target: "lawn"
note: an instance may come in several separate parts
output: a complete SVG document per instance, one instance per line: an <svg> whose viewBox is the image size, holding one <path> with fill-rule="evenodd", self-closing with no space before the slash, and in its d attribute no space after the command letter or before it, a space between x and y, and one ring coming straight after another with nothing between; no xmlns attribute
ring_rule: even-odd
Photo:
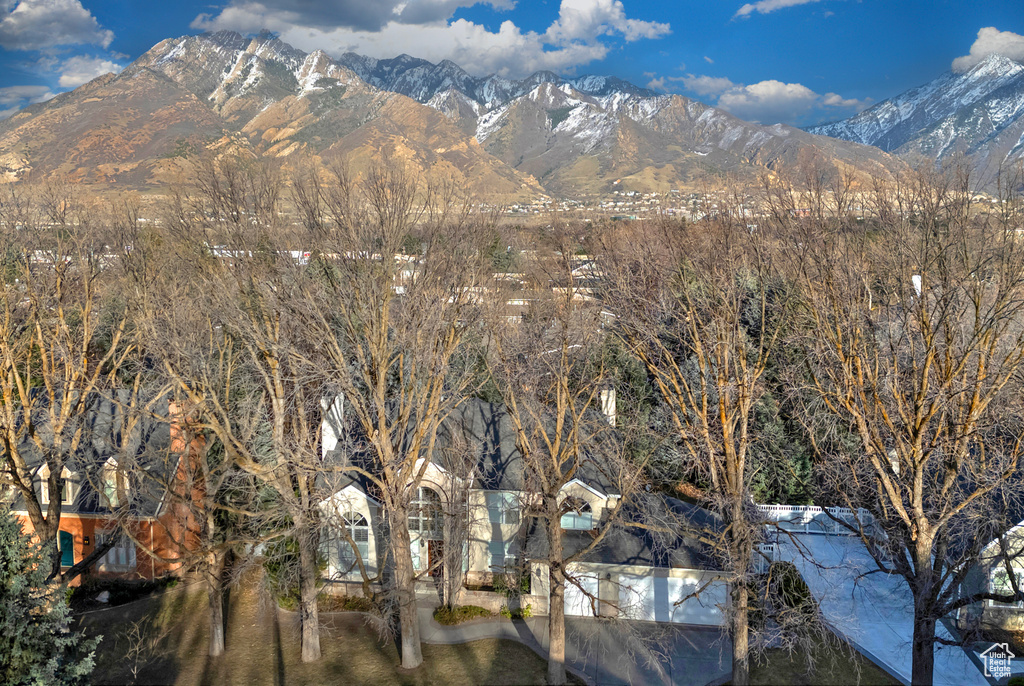
<svg viewBox="0 0 1024 686"><path fill-rule="evenodd" d="M513 641L487 640L452 646L423 645L424 665L414 670L402 670L395 642L382 643L362 615L347 613L322 615L322 660L311 665L300 662L296 614L279 611L252 586L236 588L229 600L225 655L219 658L207 657L208 625L206 596L195 588L181 586L155 596L126 605L79 615L78 622L89 634L103 634L92 682L99 684L329 684L543 684L547 663L527 647Z"/></svg>
<svg viewBox="0 0 1024 686"><path fill-rule="evenodd" d="M823 643L818 643L811 651L790 653L780 650L769 650L762 661L755 661L751 668L751 683L760 686L888 686L899 682L862 655L846 647L837 651L835 644L826 647Z"/></svg>

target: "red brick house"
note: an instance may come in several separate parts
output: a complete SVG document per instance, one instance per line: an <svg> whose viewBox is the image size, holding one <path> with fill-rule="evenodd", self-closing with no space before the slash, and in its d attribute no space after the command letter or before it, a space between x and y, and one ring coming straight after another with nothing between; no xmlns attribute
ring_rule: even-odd
<svg viewBox="0 0 1024 686"><path fill-rule="evenodd" d="M114 536L116 542L85 574L145 580L181 572L187 561L185 553L198 548L198 526L188 504L196 494L191 473L195 465L194 452L186 449L188 442L179 424L170 420L173 405L164 404L153 416L126 422L120 405L103 399L87 419L87 436L80 448L66 460L58 539L62 557L61 566L65 570L89 556L98 546ZM48 509L47 490L44 485L50 473L47 465L40 457L31 471L44 513ZM34 530L23 501L19 496L11 506L28 534ZM72 585L80 584L81 578L72 581ZM23 450L31 455L32 447Z"/></svg>

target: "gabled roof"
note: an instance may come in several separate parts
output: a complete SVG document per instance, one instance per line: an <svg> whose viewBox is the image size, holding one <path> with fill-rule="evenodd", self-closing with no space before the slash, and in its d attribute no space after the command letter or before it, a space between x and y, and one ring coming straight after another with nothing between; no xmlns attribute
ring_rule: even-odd
<svg viewBox="0 0 1024 686"><path fill-rule="evenodd" d="M168 485L175 475L179 457L171 452L170 427L167 401L158 402L152 409L154 416L143 414L139 416L130 435L125 435L129 423L124 408L129 398L128 393L121 393L114 399L97 395L81 421L82 439L77 449L72 452L69 441L65 441L66 467L72 474L69 480L74 496L73 503L61 505L61 515L102 515L111 513L96 488L102 483L102 471L111 459L123 465L130 465L133 478L127 492L133 515L143 517L157 516ZM46 464L35 443L26 438L19 447L29 466L38 492L40 471ZM45 413L41 412L36 424L40 432L48 431ZM13 503L13 510L25 510L25 502L19 495Z"/></svg>
<svg viewBox="0 0 1024 686"><path fill-rule="evenodd" d="M579 561L602 564L709 570L717 569L717 564L708 547L690 536L639 526L630 526L630 522L664 525L673 522L693 529L719 526L719 519L705 509L665 496L655 494L645 498L642 515L638 507L626 508L622 514L622 523L616 523L593 550L583 556ZM545 559L548 554L548 538L543 521L533 517L525 529L522 552L529 559ZM562 541L564 555L569 556L587 547L599 532L595 530L563 530Z"/></svg>
<svg viewBox="0 0 1024 686"><path fill-rule="evenodd" d="M440 467L447 470L460 454L468 454L475 465L473 488L480 490L509 491L526 491L526 473L523 458L516 442L516 434L511 420L503 405L472 398L462 404L446 418L439 428L432 461ZM584 485L597 491L603 496L618 493L600 467L603 461L599 452L610 446L613 439L606 438L595 446L593 452L587 454L575 476ZM341 441L338 448L328 455L328 463L338 466L349 458L355 466L368 461L368 455L353 454L349 456L344 454L345 441ZM340 481L335 490L355 481L368 494L373 490L365 477L351 476Z"/></svg>

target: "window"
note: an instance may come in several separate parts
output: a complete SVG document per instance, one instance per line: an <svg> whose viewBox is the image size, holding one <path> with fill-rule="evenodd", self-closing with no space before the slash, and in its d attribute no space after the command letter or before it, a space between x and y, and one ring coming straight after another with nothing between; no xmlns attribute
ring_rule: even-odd
<svg viewBox="0 0 1024 686"><path fill-rule="evenodd" d="M413 569L419 571L421 568L420 541L415 539L411 544L411 553Z"/></svg>
<svg viewBox="0 0 1024 686"><path fill-rule="evenodd" d="M69 482L73 474L64 466L61 473L61 502L64 506L72 504L73 498L72 484ZM48 481L50 473L49 466L45 464L40 469L38 473L40 482L40 504L47 505L50 503Z"/></svg>
<svg viewBox="0 0 1024 686"><path fill-rule="evenodd" d="M101 504L113 510L127 501L128 483L126 475L115 460L111 457L101 470L100 487Z"/></svg>
<svg viewBox="0 0 1024 686"><path fill-rule="evenodd" d="M990 588L992 593L1011 594L1014 592L1012 584L1004 566L1000 566L993 569L990 576ZM1009 607L1024 608L1024 602L1006 603L990 600L988 605L999 607ZM1024 572L1019 571L1015 571L1019 588L1024 592Z"/></svg>
<svg viewBox="0 0 1024 686"><path fill-rule="evenodd" d="M519 523L519 511L517 498L515 494L507 492L486 492L485 497L489 522L493 524L511 525L515 525Z"/></svg>
<svg viewBox="0 0 1024 686"><path fill-rule="evenodd" d="M419 487L417 491L416 498L411 502L408 520L410 532L419 532L423 538L432 539L439 539L442 535L442 510L440 497L437 492L425 487Z"/></svg>
<svg viewBox="0 0 1024 686"><path fill-rule="evenodd" d="M136 565L136 551L134 543L126 536L119 532L105 532L97 534L96 539L97 546L101 546L114 537L114 544L101 559L99 566L99 571L121 571L134 569Z"/></svg>
<svg viewBox="0 0 1024 686"><path fill-rule="evenodd" d="M357 559L355 554L357 551L364 564L368 564L369 550L369 527L367 521L361 514L351 511L343 517L343 524L355 545L355 551L344 537L339 541L338 552L339 569L345 573L357 567Z"/></svg>
<svg viewBox="0 0 1024 686"><path fill-rule="evenodd" d="M512 541L492 541L488 543L489 565L492 571L500 571L504 569L506 565L512 562L514 557L511 552Z"/></svg>
<svg viewBox="0 0 1024 686"><path fill-rule="evenodd" d="M594 528L592 510L589 504L581 499L570 496L563 501L562 510L568 509L568 512L562 515L561 520L561 527L565 530L590 530Z"/></svg>

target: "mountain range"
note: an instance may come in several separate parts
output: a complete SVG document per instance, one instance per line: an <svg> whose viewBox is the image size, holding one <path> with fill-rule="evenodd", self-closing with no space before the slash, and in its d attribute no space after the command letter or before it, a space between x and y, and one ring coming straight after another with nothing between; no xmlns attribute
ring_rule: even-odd
<svg viewBox="0 0 1024 686"><path fill-rule="evenodd" d="M578 197L622 189L663 191L694 186L713 176L746 180L810 156L866 176L885 176L900 168L901 162L876 147L813 134L785 125L763 126L742 121L724 111L678 95L660 95L609 76L562 77L542 71L520 80L472 76L452 62L432 63L404 55L385 61L347 53L335 60L320 50L307 54L266 33L250 38L229 31L163 40L117 75L109 74L44 103L33 105L0 123L0 181L59 174L104 187L154 188L186 173L191 159L205 150L221 153L231 150L282 158L288 163L307 155L345 159L357 170L386 152L423 173L447 176L475 195L509 199L545 196Z"/></svg>
<svg viewBox="0 0 1024 686"><path fill-rule="evenodd" d="M991 185L1002 168L1024 159L1024 64L994 53L963 73L951 71L926 84L879 103L848 119L809 128L809 132L874 146L910 159L928 159L942 162L956 155L966 155L976 171L980 185Z"/></svg>

